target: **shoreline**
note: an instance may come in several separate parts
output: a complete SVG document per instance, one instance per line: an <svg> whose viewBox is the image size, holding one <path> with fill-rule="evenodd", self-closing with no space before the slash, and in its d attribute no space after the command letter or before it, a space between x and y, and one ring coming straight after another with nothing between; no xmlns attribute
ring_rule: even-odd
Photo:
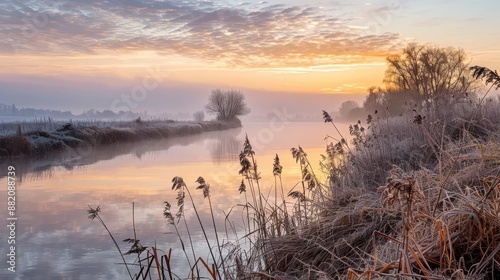
<svg viewBox="0 0 500 280"><path fill-rule="evenodd" d="M114 127L110 126L100 127L93 125L75 125L69 122L60 125L57 129L49 131L41 130L22 133L19 125L16 135L0 136L0 158L19 157L27 157L40 156L52 152L70 150L75 150L104 145L142 141L142 140L163 139L174 137L198 134L211 131L219 131L241 127L241 121L237 120L230 121L217 121L217 120L198 122L191 121L183 122L161 121L129 121L126 126Z"/></svg>

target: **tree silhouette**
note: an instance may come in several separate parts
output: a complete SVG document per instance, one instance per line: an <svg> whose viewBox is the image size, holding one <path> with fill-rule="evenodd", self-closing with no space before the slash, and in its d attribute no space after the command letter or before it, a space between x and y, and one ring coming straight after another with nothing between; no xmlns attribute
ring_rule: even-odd
<svg viewBox="0 0 500 280"><path fill-rule="evenodd" d="M234 90L226 90L216 89L211 92L209 97L209 101L205 108L209 114L217 114L217 120L230 120L235 119L239 116L245 115L251 112L246 104L244 95L240 91Z"/></svg>
<svg viewBox="0 0 500 280"><path fill-rule="evenodd" d="M449 101L451 97L458 96L466 96L474 90L473 85L475 81L470 72L465 52L461 49L450 48L444 48L427 45L421 45L413 43L408 45L400 55L392 55L387 58L388 66L385 75L384 81L387 91L398 92L402 92L408 94L417 101L435 105L436 101Z"/></svg>

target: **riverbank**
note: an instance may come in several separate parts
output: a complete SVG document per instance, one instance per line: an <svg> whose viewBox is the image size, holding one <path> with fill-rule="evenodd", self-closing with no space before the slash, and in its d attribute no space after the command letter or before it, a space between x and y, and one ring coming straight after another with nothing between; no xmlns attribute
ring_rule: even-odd
<svg viewBox="0 0 500 280"><path fill-rule="evenodd" d="M40 129L24 132L21 124L17 125L15 134L0 136L0 157L27 156L38 156L57 151L87 149L90 146L95 146L155 139L159 139L198 134L205 132L230 129L242 126L240 120L228 121L179 122L169 120L163 121L156 120L152 121L143 121L139 119L134 121L95 125L91 123L71 123L71 122L51 124L49 129Z"/></svg>
<svg viewBox="0 0 500 280"><path fill-rule="evenodd" d="M137 253L143 260L146 253L137 249L148 250L150 263L184 257L192 270L180 272L179 266L166 265L163 272L158 271L158 279L173 279L164 276L184 272L186 278L199 278L203 277L235 279L246 278L335 279L405 278L452 279L496 279L499 274L500 208L500 118L499 103L494 100L484 104L454 104L439 110L428 109L410 110L401 115L384 118L373 115L350 126L346 133L324 112L325 132L330 136L320 168L329 177L326 182L316 177L319 173L310 157L300 146L290 149L303 179L299 182L286 180L282 175L291 171L290 167L279 163L286 156L276 153L275 162L257 166L262 154L255 143L246 139L239 157L242 181L236 180L229 184L237 186L243 200L229 211L233 214L225 214L225 221L240 221L241 228L232 228L234 236L226 230L227 241L219 240L216 226L217 213L211 209L219 188L210 189L208 184L218 185L206 170L199 177L195 184L180 171L172 180L177 199L165 204L164 216L170 226L175 227L180 242L197 229L202 228L207 248L192 245L165 248L166 255L158 255L149 244L156 244L156 239L144 244L151 247L138 247L135 242L127 254ZM211 218L213 227L199 219L199 225L178 222L186 216L184 202L192 205L188 216L197 216L208 207ZM191 195L195 188L201 191L194 196L208 197L208 205L203 206ZM91 218L101 214L98 207L87 210ZM273 178L265 178L263 168L269 170L272 166ZM184 230L184 224L188 233L179 234L178 229ZM149 279L147 275L138 275L138 279ZM200 263L215 263L212 268ZM274 181L274 185L265 183L265 179ZM142 263L140 269L149 264Z"/></svg>
<svg viewBox="0 0 500 280"><path fill-rule="evenodd" d="M380 118L376 115L369 116L366 122L360 121L350 127L351 145L347 145L344 137L339 135L340 141L328 144L323 164L329 175L329 180L323 189L314 185L308 190L296 192L296 209L302 209L291 218L298 226L273 231L277 224L287 225L288 213L281 214L265 233L265 238L259 239L261 245L251 249L262 254L268 270L299 279L306 277L332 279L409 278L448 279L497 279L500 274L500 215L500 114L498 101L492 100L485 104L453 104L446 108L407 111L400 116ZM334 132L335 123L325 111L324 118ZM303 170L306 179L309 173Z"/></svg>

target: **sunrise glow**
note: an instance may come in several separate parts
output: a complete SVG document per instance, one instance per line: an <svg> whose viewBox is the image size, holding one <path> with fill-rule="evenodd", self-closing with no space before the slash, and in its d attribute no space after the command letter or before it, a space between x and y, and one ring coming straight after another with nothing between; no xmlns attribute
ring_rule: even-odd
<svg viewBox="0 0 500 280"><path fill-rule="evenodd" d="M47 1L31 1L21 4L9 0L0 5L6 12L1 20L0 57L3 66L0 71L7 88L15 82L38 85L51 85L50 78L54 78L63 84L80 83L97 78L116 92L121 85L133 83L153 69L164 87L174 86L179 92L207 91L213 87L234 88L264 93L331 94L365 94L368 87L382 83L386 55L398 52L410 41L465 48L473 63L484 64L494 69L500 68L499 52L500 38L483 27L491 24L495 17L488 16L498 3L491 1L485 2L482 7L470 8L466 1L455 2L452 9L443 4L427 1L416 3L405 1L355 1L326 2L282 1L251 3L239 3L235 1L140 1L119 5L111 1L98 1L88 2L51 0ZM77 99L88 93L77 90L65 96L74 95ZM16 93L27 97L34 94L24 90ZM8 91L2 93L6 99L11 98ZM103 96L115 94L102 92ZM469 15L463 18L465 10Z"/></svg>

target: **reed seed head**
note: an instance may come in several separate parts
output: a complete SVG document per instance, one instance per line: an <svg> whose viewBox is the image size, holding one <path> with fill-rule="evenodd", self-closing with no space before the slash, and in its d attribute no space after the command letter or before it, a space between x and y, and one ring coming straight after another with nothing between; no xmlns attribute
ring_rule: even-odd
<svg viewBox="0 0 500 280"><path fill-rule="evenodd" d="M246 155L244 151L240 153L240 164L242 168L241 169L239 172L239 174L246 174L250 171L251 167L251 163L250 162L246 157Z"/></svg>
<svg viewBox="0 0 500 280"><path fill-rule="evenodd" d="M423 120L426 117L422 117L420 114L416 116L413 119L413 123L419 125L421 125Z"/></svg>
<svg viewBox="0 0 500 280"><path fill-rule="evenodd" d="M280 175L281 175L282 171L282 166L280 165L280 161L278 156L277 153L274 160L273 169L273 173L275 176Z"/></svg>
<svg viewBox="0 0 500 280"><path fill-rule="evenodd" d="M243 192L246 192L246 186L243 179L242 179L241 183L238 190L239 190L240 194Z"/></svg>
<svg viewBox="0 0 500 280"><path fill-rule="evenodd" d="M178 206L179 207L184 204L185 192L183 191L179 191L176 200L177 198L177 202Z"/></svg>
<svg viewBox="0 0 500 280"><path fill-rule="evenodd" d="M182 177L176 176L172 179L173 186L172 184L172 190L178 190L186 186Z"/></svg>
<svg viewBox="0 0 500 280"><path fill-rule="evenodd" d="M92 220L99 216L100 209L100 205L98 206L94 209L93 208L89 206L89 207L91 209L87 210L89 214L88 218Z"/></svg>
<svg viewBox="0 0 500 280"><path fill-rule="evenodd" d="M129 255L135 253L140 254L148 247L144 247L141 243L140 245L140 240L132 239L128 238L124 240L123 241L123 242L132 243L134 243L133 244L129 250L128 252L124 253L124 255Z"/></svg>
<svg viewBox="0 0 500 280"><path fill-rule="evenodd" d="M206 183L203 177L199 176L197 180L195 182L201 185L205 185Z"/></svg>
<svg viewBox="0 0 500 280"><path fill-rule="evenodd" d="M250 156L255 154L252 147L250 143L247 135L246 135L243 147L244 147L243 152L246 156Z"/></svg>
<svg viewBox="0 0 500 280"><path fill-rule="evenodd" d="M323 111L323 118L325 123L329 122L333 122L333 120L331 116L330 117L329 113L324 110Z"/></svg>
<svg viewBox="0 0 500 280"><path fill-rule="evenodd" d="M288 194L288 197L292 197L292 198L300 200L302 202L303 202L307 200L305 196L302 192L298 191L293 191Z"/></svg>
<svg viewBox="0 0 500 280"><path fill-rule="evenodd" d="M199 184L200 185L196 188L198 189L202 189L203 191L204 198L208 197L210 193L209 188L210 190L210 185L205 182L204 178L200 176L195 182Z"/></svg>
<svg viewBox="0 0 500 280"><path fill-rule="evenodd" d="M306 159L307 155L300 146L297 148L291 148L292 157L298 162L300 161L301 164L305 164L306 163Z"/></svg>
<svg viewBox="0 0 500 280"><path fill-rule="evenodd" d="M171 212L171 204L169 202L165 201L165 206L163 214L164 218L166 218L169 224L174 224L174 218Z"/></svg>
<svg viewBox="0 0 500 280"><path fill-rule="evenodd" d="M179 222L183 214L183 210L184 204L180 205L177 212L175 216L177 218L177 222Z"/></svg>

